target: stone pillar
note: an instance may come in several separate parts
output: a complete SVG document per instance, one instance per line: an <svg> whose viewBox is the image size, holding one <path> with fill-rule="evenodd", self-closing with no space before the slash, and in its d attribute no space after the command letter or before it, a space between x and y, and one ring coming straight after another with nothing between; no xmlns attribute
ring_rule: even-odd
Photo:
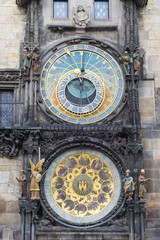
<svg viewBox="0 0 160 240"><path fill-rule="evenodd" d="M135 240L135 236L134 221L134 205L131 201L130 203L128 203L129 218L129 224L130 236L130 240Z"/></svg>
<svg viewBox="0 0 160 240"><path fill-rule="evenodd" d="M35 240L35 219L36 219L39 200L33 200L21 199L20 197L19 201L19 205L21 217L21 231L20 240Z"/></svg>

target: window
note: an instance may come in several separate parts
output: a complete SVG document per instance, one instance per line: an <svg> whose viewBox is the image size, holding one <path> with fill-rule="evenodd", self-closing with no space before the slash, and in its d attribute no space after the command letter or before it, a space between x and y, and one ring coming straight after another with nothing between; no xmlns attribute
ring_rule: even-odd
<svg viewBox="0 0 160 240"><path fill-rule="evenodd" d="M53 3L53 17L56 18L68 18L68 0L54 0Z"/></svg>
<svg viewBox="0 0 160 240"><path fill-rule="evenodd" d="M13 124L13 108L14 92L11 90L0 90L0 125L4 127L12 126Z"/></svg>
<svg viewBox="0 0 160 240"><path fill-rule="evenodd" d="M107 0L95 0L94 2L95 18L96 19L108 19L109 17L109 1Z"/></svg>

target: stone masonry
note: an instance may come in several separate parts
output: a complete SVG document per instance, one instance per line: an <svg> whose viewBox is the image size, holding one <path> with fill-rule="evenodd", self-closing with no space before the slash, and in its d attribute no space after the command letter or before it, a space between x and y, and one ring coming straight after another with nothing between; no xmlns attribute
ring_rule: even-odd
<svg viewBox="0 0 160 240"><path fill-rule="evenodd" d="M146 239L153 239L157 240L160 239L160 224L159 226L160 218L160 153L160 126L159 128L160 120L160 54L160 14L159 16L160 8L160 0L149 0L147 6L139 11L139 22L140 44L143 49L145 49L146 53L144 60L145 65L144 70L145 74L144 79L140 84L140 92L139 90L140 98L141 121L143 130L142 133L142 141L144 149L143 162L143 166L146 171L146 177L152 178L152 181L148 183L147 188L148 192L147 197L147 201L146 205L147 209L146 216ZM154 230L157 228L156 232Z"/></svg>
<svg viewBox="0 0 160 240"><path fill-rule="evenodd" d="M19 172L21 169L21 165L22 163L21 158L11 159L0 157L0 239L6 240L19 239L20 223L20 219L18 201L19 196L20 198L19 189L19 185L15 178L19 176ZM20 45L21 41L24 41L25 28L26 24L26 10L17 6L14 0L1 0L0 3L0 60L0 69L19 69L20 55Z"/></svg>
<svg viewBox="0 0 160 240"><path fill-rule="evenodd" d="M23 8L17 7L15 0L1 0L0 3L0 60L1 58L0 65L0 69L19 69L20 53L20 45L21 41L24 41L25 28L26 24L26 10Z"/></svg>
<svg viewBox="0 0 160 240"><path fill-rule="evenodd" d="M160 239L160 186L160 105L160 14L160 0L149 0L147 6L143 8L140 8L138 17L139 23L140 45L146 52L144 60L144 80L141 81L139 90L142 131L142 143L144 148L143 161L143 166L146 171L146 177L152 178L152 181L147 184L147 201L146 205L147 209L146 214L146 236L145 240L156 240ZM21 155L17 159L8 159L0 156L0 240L19 240L20 219L18 203L19 193L19 185L16 180L22 167ZM0 0L0 69L19 69L20 55L20 44L24 39L26 20L26 10L17 6L14 0Z"/></svg>

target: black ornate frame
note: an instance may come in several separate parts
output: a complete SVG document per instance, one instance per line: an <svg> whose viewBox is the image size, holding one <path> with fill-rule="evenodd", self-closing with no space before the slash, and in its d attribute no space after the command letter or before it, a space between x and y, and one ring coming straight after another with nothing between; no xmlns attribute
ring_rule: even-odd
<svg viewBox="0 0 160 240"><path fill-rule="evenodd" d="M67 139L67 141L63 141L54 148L53 149L51 153L47 156L43 167L43 172L45 172L49 167L52 162L57 156L63 153L67 150L77 148L75 147L91 148L95 149L105 154L113 161L117 168L121 177L121 179L123 179L124 173L124 168L121 159L110 147L110 146L107 142L103 141L101 143L96 139L93 138L91 143L83 138L78 139L73 137ZM71 222L63 219L57 215L49 205L45 196L44 181L45 178L43 178L40 184L41 191L40 194L41 203L44 210L46 214L51 221L55 220L61 224L62 224L69 227L78 228L87 228L96 227L105 223L109 221L113 218L120 212L124 205L125 201L123 186L123 183L121 186L121 193L118 201L116 206L113 208L109 214L100 220L90 224L74 224Z"/></svg>

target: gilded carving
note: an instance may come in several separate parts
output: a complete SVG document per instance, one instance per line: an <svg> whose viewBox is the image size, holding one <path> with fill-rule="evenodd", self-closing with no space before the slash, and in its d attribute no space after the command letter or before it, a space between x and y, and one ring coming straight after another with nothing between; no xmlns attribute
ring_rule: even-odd
<svg viewBox="0 0 160 240"><path fill-rule="evenodd" d="M141 173L138 179L139 185L139 198L142 200L144 200L146 196L146 191L147 193L146 188L146 183L152 179L150 178L146 179L145 176L145 170L143 169L141 169Z"/></svg>
<svg viewBox="0 0 160 240"><path fill-rule="evenodd" d="M70 156L66 158L58 165L53 173L51 184L52 194L55 201L59 207L63 209L63 211L69 213L70 215L77 216L81 217L94 215L98 213L104 209L110 202L112 198L114 190L114 181L112 173L108 166L99 158L93 155L84 153L82 154L75 154Z"/></svg>
<svg viewBox="0 0 160 240"><path fill-rule="evenodd" d="M39 187L39 183L41 179L41 174L40 174L42 170L42 166L45 160L44 158L40 160L36 165L35 167L34 163L30 160L32 159L29 159L31 167L31 182L30 187L31 197L32 201L34 199L39 199L39 193L40 189Z"/></svg>

